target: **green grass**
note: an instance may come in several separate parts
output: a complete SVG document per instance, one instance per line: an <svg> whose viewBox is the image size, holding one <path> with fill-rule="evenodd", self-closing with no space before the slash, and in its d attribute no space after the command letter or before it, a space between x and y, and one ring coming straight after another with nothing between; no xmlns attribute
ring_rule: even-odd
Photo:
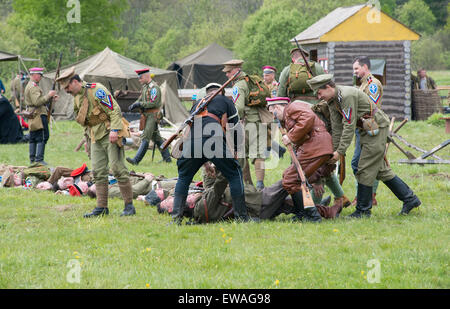
<svg viewBox="0 0 450 309"><path fill-rule="evenodd" d="M155 208L136 201L137 216L120 218L123 202L117 198L110 201L110 217L88 220L82 218L83 214L95 207L95 201L86 197L78 198L18 188L0 190L0 288L259 288L450 288L449 265L449 237L450 165L403 165L395 162L405 157L391 144L389 152L389 159L394 170L419 196L424 204L406 217L396 216L402 205L382 183L379 187L377 197L379 205L374 207L371 219L348 221L342 218L317 224L301 223L290 223L287 216L278 217L276 221L244 224L221 223L198 226L165 226L170 219L168 215L159 215ZM51 134L45 158L52 166L79 167L84 161L91 167L85 154L72 152L82 136L80 127L75 122L57 122ZM448 138L443 129L421 122L410 122L398 133L414 144L428 150ZM28 145L1 145L0 162L25 166L28 162ZM150 171L157 175L176 177L176 164L154 164L148 154L135 170L139 172ZM347 178L343 186L347 196L353 200L355 192L354 179L350 170L350 160L354 149L350 148L347 154ZM81 261L81 283L69 283L66 278L69 271L68 262L73 259ZM266 185L277 182L290 160L285 156L278 168L266 172ZM366 263L373 259L379 260L381 273L380 283L369 283L366 277L374 268ZM436 154L449 160L450 146ZM342 212L342 217L351 213L354 209L348 208ZM155 162L160 160L160 154L156 151ZM127 151L127 155L134 155L135 151ZM60 206L67 206L63 212Z"/></svg>

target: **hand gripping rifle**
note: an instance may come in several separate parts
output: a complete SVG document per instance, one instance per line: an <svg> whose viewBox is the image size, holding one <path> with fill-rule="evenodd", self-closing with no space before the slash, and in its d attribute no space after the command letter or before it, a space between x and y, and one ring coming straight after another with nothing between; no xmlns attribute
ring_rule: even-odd
<svg viewBox="0 0 450 309"><path fill-rule="evenodd" d="M223 91L226 86L231 82L240 74L241 70L237 72L217 90L211 95L204 98L202 100L197 107L195 111L191 113L190 117L184 121L184 123L180 126L175 134L174 134L162 144L161 149L164 150L180 135L187 126L192 124L196 115L202 112L204 109L215 96Z"/></svg>
<svg viewBox="0 0 450 309"><path fill-rule="evenodd" d="M303 171L299 162L293 149L292 144L287 144L289 145L286 145L289 151L292 161L296 168L301 180L301 187L303 199L304 208L310 208L315 207L311 194L307 185L307 181ZM286 129L282 127L280 120L277 118L276 113L274 113L275 119L282 134L282 135L286 135L287 134Z"/></svg>
<svg viewBox="0 0 450 309"><path fill-rule="evenodd" d="M298 49L299 49L299 50L304 61L307 68L307 69L311 75L311 76L315 77L316 76L313 72L306 58L306 56L303 51L303 50L298 42L296 38L294 38L296 44Z"/></svg>
<svg viewBox="0 0 450 309"><path fill-rule="evenodd" d="M62 52L60 52L59 58L58 60L56 72L54 82L53 80L52 90L55 90L56 88L56 79L59 77L60 73L60 69L62 57ZM48 121L50 121L51 114L52 114L53 105L54 97L50 98L48 106L47 117Z"/></svg>

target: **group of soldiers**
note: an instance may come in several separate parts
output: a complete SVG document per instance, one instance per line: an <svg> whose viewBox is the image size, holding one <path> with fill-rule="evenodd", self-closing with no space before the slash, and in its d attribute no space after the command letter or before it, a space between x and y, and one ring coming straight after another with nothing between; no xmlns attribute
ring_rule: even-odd
<svg viewBox="0 0 450 309"><path fill-rule="evenodd" d="M407 214L421 203L417 196L390 168L385 152L388 135L389 118L381 109L382 85L370 72L370 60L366 57L358 57L353 63L354 74L361 80L361 87L335 85L332 74L326 74L319 64L311 60L304 61L309 54L298 46L290 51L292 62L283 69L278 83L275 79L276 68L269 66L263 66L263 79L245 73L242 69L244 61L235 59L224 63L223 71L232 84L232 98L226 97L224 91L218 92L222 85L213 83L206 86L206 96L194 102L191 112L197 115L183 138L183 152L177 159L178 177L174 192L171 224L181 224L187 205L189 185L197 172L202 166L217 173L221 189L226 182L230 189L233 218L242 222L251 221L254 216L249 215L244 186L251 182L249 158L254 165L258 191L264 190L265 161L268 157L268 150L276 147L279 153L287 151L270 138L270 129L274 121L279 122L286 130L281 142L287 147L294 146L295 157L300 163L301 171L293 163L284 171L280 186L291 196L295 221L321 222L323 211L319 206L305 207L303 199L301 173L307 178L315 205L320 205L325 184L335 196L334 209L337 216L342 208L352 204L346 196L334 172L337 162L344 157L354 137L356 142L352 167L357 183L357 194L354 201L356 209L349 217L353 218L370 217L379 179L404 203L400 214ZM153 80L149 68L135 71L142 86L141 96L128 110L139 109L141 114L141 144L134 158L125 158L123 142L128 132L119 105L106 87L98 83L88 83L82 80L73 67L67 70L56 80L65 91L74 97L74 109L76 120L84 129L90 141L93 176L96 185L97 207L84 217L108 215L108 174L111 170L118 183L125 206L122 215L127 216L136 214L126 161L136 166L144 157L151 139L161 152L164 161L171 162L168 148L162 148L163 142L158 130L158 122L161 116L161 90ZM45 146L48 139L48 122L45 104L49 99L57 96L54 90L44 95L38 84L43 73L42 68L30 69L31 80L25 90L25 104L35 114L31 120L30 162L43 162ZM230 143L226 136L229 131L245 134L244 156L237 156L238 150L236 139ZM246 126L265 128L250 137ZM213 195L212 201L221 201L222 188L218 194ZM213 144L214 156L207 152L205 146ZM209 201L200 195L195 198L206 205ZM206 99L209 103L202 110L198 108ZM204 130L207 125L217 126L214 130Z"/></svg>

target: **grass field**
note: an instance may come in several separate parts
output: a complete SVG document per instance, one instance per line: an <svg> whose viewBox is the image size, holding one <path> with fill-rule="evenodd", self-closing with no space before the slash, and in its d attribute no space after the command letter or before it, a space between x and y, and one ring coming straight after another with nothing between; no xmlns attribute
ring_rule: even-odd
<svg viewBox="0 0 450 309"><path fill-rule="evenodd" d="M83 214L95 207L95 201L87 197L78 198L18 188L0 190L0 288L238 288L256 288L260 289L289 288L450 288L449 265L449 243L450 165L404 165L396 163L403 155L391 144L389 158L395 172L408 183L424 203L405 217L397 216L402 203L381 183L376 197L380 205L374 206L372 218L354 221L343 219L354 210L346 208L339 219L318 224L290 223L287 216L278 217L275 221L243 224L221 223L198 226L166 226L170 219L167 215L159 215L155 208L136 201L137 216L123 218L119 216L124 204L118 198L110 201L110 217L88 220L82 218ZM81 128L74 122L56 122L49 141L45 159L52 166L78 167L88 160L86 154L72 152L82 136ZM448 137L442 127L435 127L422 122L406 123L399 133L409 141L425 149L431 149ZM28 162L28 144L0 146L0 162L25 166ZM135 170L139 172L150 171L156 175L177 176L175 162L168 164L152 164L149 153ZM343 186L347 196L353 200L355 192L354 179L350 170L350 161L353 150L351 146L347 154L347 178ZM277 168L266 173L266 186L276 182L290 162L286 155ZM436 154L447 159L450 157L450 146ZM160 154L156 152L155 162L160 161ZM134 155L134 150L126 155Z"/></svg>

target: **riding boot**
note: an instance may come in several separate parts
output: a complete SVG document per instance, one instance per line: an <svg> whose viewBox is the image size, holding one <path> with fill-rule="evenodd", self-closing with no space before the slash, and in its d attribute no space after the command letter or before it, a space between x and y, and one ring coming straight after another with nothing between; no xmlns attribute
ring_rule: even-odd
<svg viewBox="0 0 450 309"><path fill-rule="evenodd" d="M245 196L243 193L242 195L236 196L232 196L232 205L234 213L234 218L237 220L245 222L249 221L249 218L246 205L245 202Z"/></svg>
<svg viewBox="0 0 450 309"><path fill-rule="evenodd" d="M106 183L96 183L96 191L97 207L90 213L85 214L83 218L88 218L102 215L107 215L109 214L108 203L108 184Z"/></svg>
<svg viewBox="0 0 450 309"><path fill-rule="evenodd" d="M397 175L393 179L384 182L389 189L394 193L397 198L403 202L403 206L401 211L398 215L407 215L412 209L421 205L421 201L419 199L409 187L406 183L404 183Z"/></svg>
<svg viewBox="0 0 450 309"><path fill-rule="evenodd" d="M172 218L171 222L168 224L170 225L174 224L181 225L183 219L183 215L186 205L186 203L187 195L183 195L175 192L174 197L173 205Z"/></svg>
<svg viewBox="0 0 450 309"><path fill-rule="evenodd" d="M367 186L360 183L358 183L357 193L357 197L356 210L350 215L346 218L356 218L369 217L371 216L372 200L372 186Z"/></svg>
<svg viewBox="0 0 450 309"><path fill-rule="evenodd" d="M45 148L45 143L41 142L42 143L37 143L36 147L36 151L35 162L38 162L44 165L48 165L47 164L44 160Z"/></svg>
<svg viewBox="0 0 450 309"><path fill-rule="evenodd" d="M120 182L118 183L121 194L124 201L125 206L123 211L120 216L129 216L137 214L134 206L133 203L133 197L132 186L130 181L126 181L128 182Z"/></svg>
<svg viewBox="0 0 450 309"><path fill-rule="evenodd" d="M299 191L297 192L291 195L291 196L293 203L293 210L294 216L292 217L292 221L296 222L298 221L302 221L304 216L304 206L301 191Z"/></svg>
<svg viewBox="0 0 450 309"><path fill-rule="evenodd" d="M134 165L138 165L145 155L148 149L149 143L147 140L142 140L139 148L134 158L132 159L128 157L126 159L130 164Z"/></svg>
<svg viewBox="0 0 450 309"><path fill-rule="evenodd" d="M29 152L30 162L33 163L34 163L36 158L35 159L36 155L36 150L37 144L35 143L30 143L29 146Z"/></svg>
<svg viewBox="0 0 450 309"><path fill-rule="evenodd" d="M299 221L303 220L311 222L321 222L322 219L316 207L312 207L304 208L303 198L302 193L303 192L299 191L291 195L294 205L294 214L293 221Z"/></svg>

